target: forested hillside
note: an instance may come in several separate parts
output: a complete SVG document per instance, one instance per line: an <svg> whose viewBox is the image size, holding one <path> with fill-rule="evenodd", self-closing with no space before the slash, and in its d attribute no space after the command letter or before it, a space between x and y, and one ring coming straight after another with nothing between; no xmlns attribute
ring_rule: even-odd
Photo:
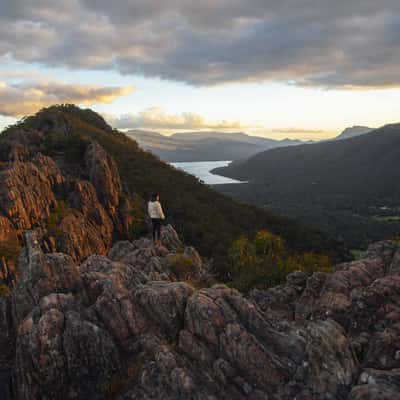
<svg viewBox="0 0 400 400"><path fill-rule="evenodd" d="M168 219L187 243L195 245L204 256L212 257L222 271L227 263L227 254L232 243L241 235L252 235L260 229L267 229L283 237L291 250L311 250L329 255L338 260L347 255L341 245L315 230L309 229L287 218L281 218L253 206L241 204L225 196L202 184L193 177L175 169L139 147L137 143L124 134L110 128L99 115L90 110L83 110L71 105L50 107L6 130L1 137L0 147L3 158L7 158L11 141L17 130L20 136L24 130L37 130L38 134L36 149L57 160L58 154L64 154L63 167L72 174L79 171L83 156L90 142L97 141L116 161L125 195L133 200L133 217L135 222L132 226L133 234L139 236L147 229L143 222L146 199L155 191L159 191Z"/></svg>
<svg viewBox="0 0 400 400"><path fill-rule="evenodd" d="M240 164L237 164L215 171L220 174L234 178L251 181L249 185L238 187L221 187L220 190L239 198L274 210L280 213L301 218L304 222L323 229L333 235L344 238L352 247L365 247L369 242L393 236L400 231L399 221L400 188L397 184L400 177L400 170L396 167L400 159L400 124L392 124L354 138L343 140L317 143L311 145L277 149L261 153Z"/></svg>

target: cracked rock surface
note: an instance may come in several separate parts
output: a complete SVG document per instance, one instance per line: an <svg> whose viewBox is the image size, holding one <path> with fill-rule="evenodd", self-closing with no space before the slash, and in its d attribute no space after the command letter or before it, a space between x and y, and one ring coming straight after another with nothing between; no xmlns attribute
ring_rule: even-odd
<svg viewBox="0 0 400 400"><path fill-rule="evenodd" d="M156 246L147 239L117 242L106 255L92 255L80 264L64 253L43 253L40 244L40 231L27 231L23 273L9 300L0 302L0 321L1 371L10 399L220 399L340 399L363 400L399 398L400 342L400 278L397 266L400 248L395 243L383 242L373 245L363 260L339 265L333 274L315 274L308 278L300 273L289 274L286 284L264 291L253 291L247 299L236 290L220 285L196 289L190 283L180 282L171 267L170 258L186 249L170 226L163 231L163 246ZM192 247L185 252L193 257L193 278L202 274L201 259Z"/></svg>

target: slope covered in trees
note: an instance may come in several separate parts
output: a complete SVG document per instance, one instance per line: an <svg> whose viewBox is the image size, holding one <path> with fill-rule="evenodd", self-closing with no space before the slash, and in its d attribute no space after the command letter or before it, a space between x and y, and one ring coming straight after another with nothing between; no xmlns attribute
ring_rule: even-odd
<svg viewBox="0 0 400 400"><path fill-rule="evenodd" d="M138 236L145 232L146 226L144 222L145 202L153 191L159 192L169 220L187 243L195 245L204 256L213 258L221 274L228 265L228 252L232 242L242 235L252 235L260 229L268 229L274 233L282 236L291 250L306 251L310 250L330 255L339 260L347 255L341 245L315 230L309 229L287 218L281 218L252 206L238 203L202 184L196 178L175 169L139 147L137 143L124 134L109 127L99 115L90 110L83 110L71 105L49 107L36 115L25 119L15 126L5 130L0 139L0 155L6 159L10 150L9 144L16 131L38 130L37 150L59 162L68 173L79 175L83 158L89 144L94 141L100 144L115 161L121 178L123 194L131 199L134 222L132 226L132 234Z"/></svg>
<svg viewBox="0 0 400 400"><path fill-rule="evenodd" d="M247 186L220 188L225 192L247 201L270 208L283 214L299 217L305 222L326 230L331 234L344 237L353 247L365 247L367 242L393 236L400 229L399 220L400 188L397 183L400 177L400 171L397 167L400 156L400 124L392 124L351 139L327 142L277 149L261 153L242 163L216 170L219 174L238 179L251 181Z"/></svg>

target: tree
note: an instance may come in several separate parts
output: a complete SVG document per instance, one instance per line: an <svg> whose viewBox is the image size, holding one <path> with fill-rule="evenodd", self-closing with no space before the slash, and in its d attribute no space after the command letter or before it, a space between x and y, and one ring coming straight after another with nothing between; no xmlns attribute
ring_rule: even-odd
<svg viewBox="0 0 400 400"><path fill-rule="evenodd" d="M310 252L290 254L282 238L266 230L260 230L251 241L245 235L238 238L232 245L229 252L231 263L231 276L232 280L231 285L240 290L246 292L255 287L266 288L285 282L286 275L294 271L303 271L309 274L319 271L327 272L331 272L330 259L326 256Z"/></svg>

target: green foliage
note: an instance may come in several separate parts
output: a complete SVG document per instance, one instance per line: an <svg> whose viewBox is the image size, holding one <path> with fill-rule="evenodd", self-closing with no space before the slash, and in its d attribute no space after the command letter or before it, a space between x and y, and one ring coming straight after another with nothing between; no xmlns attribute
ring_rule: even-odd
<svg viewBox="0 0 400 400"><path fill-rule="evenodd" d="M393 237L389 239L391 241L395 244L400 244L400 237L396 236L398 237Z"/></svg>
<svg viewBox="0 0 400 400"><path fill-rule="evenodd" d="M256 249L258 255L263 255L269 257L274 257L281 254L284 250L285 246L284 242L281 237L277 236L266 230L260 230L255 236L254 241L254 245Z"/></svg>
<svg viewBox="0 0 400 400"><path fill-rule="evenodd" d="M288 272L296 271L301 271L311 274L315 272L332 272L332 267L328 256L324 255L317 254L308 252L302 254L291 256L287 258L286 263Z"/></svg>
<svg viewBox="0 0 400 400"><path fill-rule="evenodd" d="M45 135L44 142L44 153L48 155L53 155L61 151L64 154L67 161L72 163L75 162L80 162L83 158L86 150L90 142L78 134L71 134L64 136L58 135L51 132Z"/></svg>
<svg viewBox="0 0 400 400"><path fill-rule="evenodd" d="M57 204L51 212L46 222L46 228L47 232L46 236L49 237L51 236L56 238L59 237L60 233L59 225L62 219L67 215L70 210L64 200L57 200Z"/></svg>
<svg viewBox="0 0 400 400"><path fill-rule="evenodd" d="M142 199L138 196L132 196L130 199L130 213L133 218L133 221L130 226L129 231L129 239L134 240L144 236L148 233L149 229L147 223L146 224L145 205Z"/></svg>
<svg viewBox="0 0 400 400"><path fill-rule="evenodd" d="M356 249L352 249L351 252L352 256L354 260L358 260L364 257L366 253L366 251L364 250Z"/></svg>
<svg viewBox="0 0 400 400"><path fill-rule="evenodd" d="M0 284L0 298L4 298L9 296L10 292L10 290L8 286L4 284Z"/></svg>
<svg viewBox="0 0 400 400"><path fill-rule="evenodd" d="M172 260L170 261L169 266L172 272L176 275L178 279L184 280L188 279L190 275L193 271L194 264L191 258L181 253L177 253L177 254L173 256Z"/></svg>
<svg viewBox="0 0 400 400"><path fill-rule="evenodd" d="M298 254L290 254L282 238L265 230L258 232L252 241L244 236L242 236L233 243L229 251L229 255L231 262L231 286L235 287L240 290L246 292L255 287L265 288L282 283L285 279L288 273L295 271L303 271L309 274L317 271L330 272L331 269L329 257L310 252L306 252Z"/></svg>

